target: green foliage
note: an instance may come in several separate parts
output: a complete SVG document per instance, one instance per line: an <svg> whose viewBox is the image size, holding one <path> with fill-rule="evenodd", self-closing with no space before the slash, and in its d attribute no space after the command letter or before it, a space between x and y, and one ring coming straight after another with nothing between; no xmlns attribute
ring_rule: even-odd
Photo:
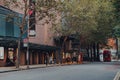
<svg viewBox="0 0 120 80"><path fill-rule="evenodd" d="M113 29L113 36L116 37L120 37L120 0L115 0L114 3L114 7L116 8L114 12L115 12L115 18L116 24L114 28Z"/></svg>
<svg viewBox="0 0 120 80"><path fill-rule="evenodd" d="M109 37L112 37L112 31L114 26L116 22L115 21L114 14L114 10L115 10L113 6L113 2L106 0L98 0L97 4L98 2L98 9L96 17L97 25L97 30L93 32L93 38L95 41L102 42L106 41Z"/></svg>
<svg viewBox="0 0 120 80"><path fill-rule="evenodd" d="M120 0L115 0L114 3L114 7L116 8L115 13L116 21L119 25L120 21Z"/></svg>
<svg viewBox="0 0 120 80"><path fill-rule="evenodd" d="M77 34L75 33L79 34L83 34L86 33L90 30L95 29L96 24L95 20L95 16L94 16L96 12L96 8L95 10L96 7L92 5L94 4L93 1L89 0L79 0L81 1L75 0L66 0L61 2L61 6L59 10L61 11L61 16L62 14L61 19L61 28L58 28L58 26L55 27L62 30L63 31L58 31L63 33L58 33L66 36L68 36L72 34Z"/></svg>
<svg viewBox="0 0 120 80"><path fill-rule="evenodd" d="M86 34L90 32L91 30L94 31L99 31L98 27L99 28L101 27L103 28L104 26L104 29L101 31L106 30L107 30L112 26L111 22L113 18L113 9L114 11L112 4L112 2L105 0L79 0L81 1L75 0L66 0L61 2L61 7L60 7L62 18L61 17L62 25L60 26L64 26L63 28L65 31L66 34L66 31L70 33L67 34L75 33L82 34ZM110 27L108 27L109 25ZM106 27L106 29L105 28Z"/></svg>
<svg viewBox="0 0 120 80"><path fill-rule="evenodd" d="M113 36L116 37L120 37L120 25L118 25L114 27L113 30Z"/></svg>
<svg viewBox="0 0 120 80"><path fill-rule="evenodd" d="M106 42L107 38L111 37L112 35L112 31L115 24L116 24L114 16L115 16L114 12L115 8L114 9L113 2L115 1L105 0L63 0L60 5L59 11L61 12L61 23L58 24L60 25L56 25L51 29L54 29L53 32L57 33L61 36L68 36L74 34L75 34L85 39L84 40L84 41L89 42Z"/></svg>

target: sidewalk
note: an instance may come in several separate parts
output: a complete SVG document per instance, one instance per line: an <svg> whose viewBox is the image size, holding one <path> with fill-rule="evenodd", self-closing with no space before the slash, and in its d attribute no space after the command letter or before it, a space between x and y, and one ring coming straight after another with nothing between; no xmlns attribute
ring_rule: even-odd
<svg viewBox="0 0 120 80"><path fill-rule="evenodd" d="M73 65L80 65L76 63L70 63L72 64L66 63L63 64L48 64L46 67L46 64L42 64L34 65L29 65L29 69L43 68L52 67L56 66L60 66ZM27 70L27 65L22 65L24 66L20 66L18 70L16 67L17 66L9 67L0 67L0 73L10 72L14 71ZM85 65L87 62L84 62Z"/></svg>
<svg viewBox="0 0 120 80"><path fill-rule="evenodd" d="M15 66L11 67L0 67L0 73L10 72L14 71L27 70L27 65L23 65L25 66L20 66L18 70ZM54 64L48 65L46 66L45 64L41 64L39 65L29 65L29 69L30 69L43 68L57 66L61 65L59 64Z"/></svg>
<svg viewBox="0 0 120 80"><path fill-rule="evenodd" d="M43 68L51 67L58 66L72 65L80 65L76 63L68 64L70 63L66 64L48 64L47 66L44 64L33 65L29 65L29 69ZM16 67L17 66L9 67L0 67L0 73L10 72L14 71L27 70L27 65L22 65L24 66L20 66L18 70ZM90 62L85 62L82 64L86 64Z"/></svg>

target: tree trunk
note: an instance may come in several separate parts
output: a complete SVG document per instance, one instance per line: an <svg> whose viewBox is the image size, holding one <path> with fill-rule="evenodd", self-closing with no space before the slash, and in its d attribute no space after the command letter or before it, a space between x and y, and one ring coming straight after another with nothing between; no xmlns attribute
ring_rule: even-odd
<svg viewBox="0 0 120 80"><path fill-rule="evenodd" d="M92 42L90 45L90 51L91 57L91 61L93 61L93 51Z"/></svg>
<svg viewBox="0 0 120 80"><path fill-rule="evenodd" d="M19 37L18 42L18 46L17 53L16 57L17 55L16 62L16 68L19 69L20 61L20 51L21 41L21 37Z"/></svg>
<svg viewBox="0 0 120 80"><path fill-rule="evenodd" d="M88 57L88 61L90 61L90 44L88 44L88 50L87 48Z"/></svg>
<svg viewBox="0 0 120 80"><path fill-rule="evenodd" d="M65 43L68 37L66 35L65 37L62 44L61 49L61 65L63 62L63 53L65 50L64 51L65 46L64 48L65 44Z"/></svg>
<svg viewBox="0 0 120 80"><path fill-rule="evenodd" d="M96 50L96 43L94 41L93 46L93 56L95 62L96 60L96 53L97 55Z"/></svg>
<svg viewBox="0 0 120 80"><path fill-rule="evenodd" d="M87 54L87 61L89 61L89 48L86 48Z"/></svg>
<svg viewBox="0 0 120 80"><path fill-rule="evenodd" d="M97 43L97 61L100 61L99 52L99 43Z"/></svg>

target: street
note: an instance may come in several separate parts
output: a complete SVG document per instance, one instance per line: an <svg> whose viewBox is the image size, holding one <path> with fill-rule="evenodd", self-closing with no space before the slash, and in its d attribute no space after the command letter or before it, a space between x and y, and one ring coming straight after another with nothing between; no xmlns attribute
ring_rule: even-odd
<svg viewBox="0 0 120 80"><path fill-rule="evenodd" d="M119 62L103 62L105 63L97 62L92 62L94 63L89 63L77 65L71 65L63 66L49 67L45 68L41 68L26 70L12 72L4 73L0 73L0 80L113 80L117 72L120 68L120 64L117 63Z"/></svg>

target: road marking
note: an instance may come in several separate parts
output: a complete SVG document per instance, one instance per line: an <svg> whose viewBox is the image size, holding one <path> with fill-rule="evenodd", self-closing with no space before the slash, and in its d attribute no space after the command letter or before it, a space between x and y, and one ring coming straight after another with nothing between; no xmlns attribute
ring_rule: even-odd
<svg viewBox="0 0 120 80"><path fill-rule="evenodd" d="M113 80L120 80L120 71L118 72L117 73Z"/></svg>

